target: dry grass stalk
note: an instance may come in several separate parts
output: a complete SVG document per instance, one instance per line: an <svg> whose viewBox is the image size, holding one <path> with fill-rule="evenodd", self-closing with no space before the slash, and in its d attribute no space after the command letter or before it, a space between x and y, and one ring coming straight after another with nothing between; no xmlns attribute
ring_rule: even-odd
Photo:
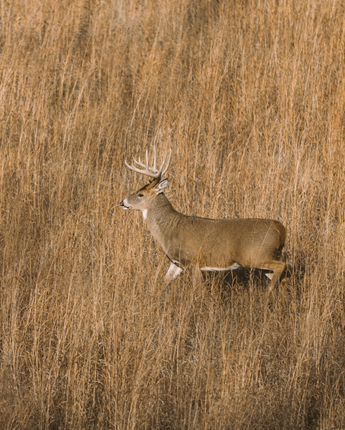
<svg viewBox="0 0 345 430"><path fill-rule="evenodd" d="M0 427L9 429L162 428L214 429L269 428L331 429L345 427L344 359L344 179L344 9L342 1L235 2L185 1L46 1L14 0L0 4L1 105L0 214L1 238L0 269ZM287 228L286 252L293 269L289 286L279 286L270 302L263 300L267 283L253 272L233 279L208 276L202 286L187 274L167 288L162 280L169 263L144 229L141 214L133 214L130 222L117 203L140 183L122 167L125 155L137 155L158 141L160 152L173 147L174 163L171 167L169 199L180 212L215 218L257 217L279 219Z"/></svg>

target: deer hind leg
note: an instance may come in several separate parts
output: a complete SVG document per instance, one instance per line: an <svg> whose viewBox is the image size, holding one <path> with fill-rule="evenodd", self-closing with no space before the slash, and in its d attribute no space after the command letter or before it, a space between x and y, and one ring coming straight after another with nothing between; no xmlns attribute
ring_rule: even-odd
<svg viewBox="0 0 345 430"><path fill-rule="evenodd" d="M203 282L203 277L202 272L200 268L200 266L198 263L194 265L191 265L192 272L194 283L195 281L198 285L199 284Z"/></svg>
<svg viewBox="0 0 345 430"><path fill-rule="evenodd" d="M265 275L271 279L271 281L269 285L269 291L272 291L276 284L279 280L286 266L284 262L273 260L265 262L257 268L263 269L270 270L274 273L270 274Z"/></svg>

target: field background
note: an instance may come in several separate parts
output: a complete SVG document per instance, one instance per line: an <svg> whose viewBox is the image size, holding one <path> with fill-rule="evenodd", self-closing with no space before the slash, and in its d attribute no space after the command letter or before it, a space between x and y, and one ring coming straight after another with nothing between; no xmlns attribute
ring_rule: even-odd
<svg viewBox="0 0 345 430"><path fill-rule="evenodd" d="M345 339L344 334L345 184L345 3L340 0L256 0L250 1L154 0L1 0L0 5L0 371L0 429L345 429ZM156 143L160 159L172 147L168 196L175 208L185 213L216 218L265 217L280 220L288 230L283 258L292 266L289 284L279 284L271 298L266 298L267 280L248 271L242 279L208 275L200 286L188 272L166 287L163 278L170 264L147 231L140 213L120 210L119 202L148 180L126 169L123 161L142 154Z"/></svg>

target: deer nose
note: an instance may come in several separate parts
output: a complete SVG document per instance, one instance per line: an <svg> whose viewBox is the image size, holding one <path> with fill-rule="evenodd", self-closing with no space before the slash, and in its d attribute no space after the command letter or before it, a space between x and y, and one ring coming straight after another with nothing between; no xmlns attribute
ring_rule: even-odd
<svg viewBox="0 0 345 430"><path fill-rule="evenodd" d="M121 208L126 210L130 208L125 204L125 200L127 199L123 200L120 202L120 204Z"/></svg>

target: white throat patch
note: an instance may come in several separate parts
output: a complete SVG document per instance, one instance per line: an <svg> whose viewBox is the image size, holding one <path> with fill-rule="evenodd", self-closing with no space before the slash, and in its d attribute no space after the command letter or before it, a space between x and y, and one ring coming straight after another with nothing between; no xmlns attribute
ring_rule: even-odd
<svg viewBox="0 0 345 430"><path fill-rule="evenodd" d="M147 209L145 209L142 211L143 217L146 221L147 215Z"/></svg>

